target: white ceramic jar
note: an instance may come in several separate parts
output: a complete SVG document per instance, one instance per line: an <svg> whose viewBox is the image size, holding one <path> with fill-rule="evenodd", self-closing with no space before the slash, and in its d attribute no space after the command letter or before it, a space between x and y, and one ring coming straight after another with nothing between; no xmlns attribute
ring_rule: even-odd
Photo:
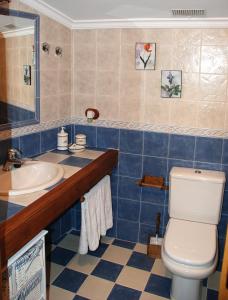
<svg viewBox="0 0 228 300"><path fill-rule="evenodd" d="M84 134L77 134L75 137L75 143L78 145L84 145L85 147L86 143L86 135Z"/></svg>

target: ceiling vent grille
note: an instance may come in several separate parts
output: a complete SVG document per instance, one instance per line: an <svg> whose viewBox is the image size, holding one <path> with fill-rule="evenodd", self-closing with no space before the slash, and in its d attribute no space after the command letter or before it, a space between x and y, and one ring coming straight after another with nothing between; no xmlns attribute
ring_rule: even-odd
<svg viewBox="0 0 228 300"><path fill-rule="evenodd" d="M8 24L4 26L5 28L9 30L13 30L17 28L14 24Z"/></svg>
<svg viewBox="0 0 228 300"><path fill-rule="evenodd" d="M172 15L176 17L200 17L205 16L206 13L204 9L172 9Z"/></svg>

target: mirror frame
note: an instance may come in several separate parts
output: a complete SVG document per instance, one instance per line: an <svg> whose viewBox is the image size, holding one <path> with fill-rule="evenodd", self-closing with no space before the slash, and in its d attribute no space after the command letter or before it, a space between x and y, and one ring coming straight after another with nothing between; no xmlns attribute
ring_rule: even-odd
<svg viewBox="0 0 228 300"><path fill-rule="evenodd" d="M33 119L20 121L12 123L0 124L0 131L1 131L14 128L22 127L34 124L36 124L40 123L40 16L35 14L30 13L11 9L4 8L0 8L0 15L12 16L34 20L34 38L35 62L34 83L35 85L34 90L35 112L35 118Z"/></svg>

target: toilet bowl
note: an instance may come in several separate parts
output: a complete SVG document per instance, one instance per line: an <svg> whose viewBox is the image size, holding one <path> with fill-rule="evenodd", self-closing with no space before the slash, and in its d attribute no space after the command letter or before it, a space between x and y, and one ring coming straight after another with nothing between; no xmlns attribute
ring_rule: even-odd
<svg viewBox="0 0 228 300"><path fill-rule="evenodd" d="M173 274L172 278L171 299L176 300L182 299L187 300L197 300L201 298L202 279L206 278L211 274L212 274L216 267L218 257L217 244L217 228L215 225L193 222L183 220L173 219L171 218L168 223L162 247L162 260L167 269Z"/></svg>
<svg viewBox="0 0 228 300"><path fill-rule="evenodd" d="M225 176L224 172L205 170L196 170L192 168L185 168L173 167L170 173L169 202L169 220L164 237L162 248L162 259L165 266L172 274L171 300L201 300L202 280L214 272L216 267L218 258L217 235L217 226L220 219L224 190L225 180Z"/></svg>

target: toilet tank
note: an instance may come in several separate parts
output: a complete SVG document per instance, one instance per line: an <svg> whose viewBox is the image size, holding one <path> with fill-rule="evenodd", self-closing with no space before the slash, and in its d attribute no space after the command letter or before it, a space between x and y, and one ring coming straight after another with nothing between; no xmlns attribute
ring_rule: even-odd
<svg viewBox="0 0 228 300"><path fill-rule="evenodd" d="M172 167L170 174L169 205L169 215L173 218L186 220L212 224L218 224L220 217L224 191L225 181L225 176L224 172L204 170L198 170L191 168Z"/></svg>

